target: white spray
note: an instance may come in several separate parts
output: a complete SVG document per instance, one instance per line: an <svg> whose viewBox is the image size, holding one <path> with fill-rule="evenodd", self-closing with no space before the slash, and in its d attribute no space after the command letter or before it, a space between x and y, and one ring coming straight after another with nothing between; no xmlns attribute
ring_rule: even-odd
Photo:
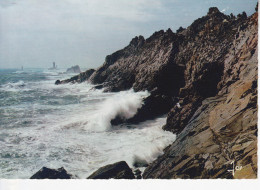
<svg viewBox="0 0 260 190"><path fill-rule="evenodd" d="M103 102L100 103L96 112L91 118L89 122L88 129L96 131L103 131L109 129L111 125L110 122L113 119L117 116L119 116L122 118L127 119L131 118L136 114L138 109L141 108L141 107L143 103L143 99L149 95L148 91L136 92L135 93L132 89L130 90L121 92L113 95L107 99Z"/></svg>

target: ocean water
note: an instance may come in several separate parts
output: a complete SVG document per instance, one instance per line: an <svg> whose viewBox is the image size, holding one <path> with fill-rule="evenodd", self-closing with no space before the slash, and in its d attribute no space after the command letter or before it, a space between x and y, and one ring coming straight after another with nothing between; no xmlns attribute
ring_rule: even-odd
<svg viewBox="0 0 260 190"><path fill-rule="evenodd" d="M71 77L72 75L62 73L63 70L50 71L42 69L25 69L24 71L12 70L0 70L0 178L18 179L24 179L29 178L40 169L44 166L51 168L55 168L64 167L68 172L80 178L87 178L92 172L105 165L124 160L125 160L131 168L135 159L145 160L149 163L158 157L162 153L164 148L175 140L175 135L169 132L163 131L161 128L166 121L166 116L158 118L135 125L127 125L111 126L109 121L117 115L127 118L131 118L142 105L143 98L150 94L147 92L138 92L136 93L132 90L116 93L103 93L102 90L93 90L93 85L86 83L77 84L53 85L57 79L65 79Z"/></svg>

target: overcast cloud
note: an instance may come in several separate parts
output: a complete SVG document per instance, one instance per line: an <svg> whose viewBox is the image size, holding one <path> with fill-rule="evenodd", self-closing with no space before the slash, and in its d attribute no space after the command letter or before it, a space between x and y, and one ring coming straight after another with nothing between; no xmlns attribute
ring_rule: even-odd
<svg viewBox="0 0 260 190"><path fill-rule="evenodd" d="M191 24L194 20L206 14L209 7L216 6L226 14L234 13L236 15L245 10L249 16L253 13L257 0L173 0L0 0L0 68L20 68L22 64L25 67L34 67L48 68L54 60L60 68L65 68L77 64L82 67L93 68L100 66L104 62L105 56L113 52L126 46L132 38L138 35L142 35L146 38L156 31L170 28L174 31L181 26L186 27Z"/></svg>

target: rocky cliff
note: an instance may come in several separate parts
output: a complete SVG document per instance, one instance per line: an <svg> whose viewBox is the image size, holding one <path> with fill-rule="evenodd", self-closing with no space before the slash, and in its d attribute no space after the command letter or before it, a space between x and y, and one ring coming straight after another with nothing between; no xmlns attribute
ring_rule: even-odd
<svg viewBox="0 0 260 190"><path fill-rule="evenodd" d="M210 72L210 68L205 70L200 68L206 67L202 64L205 57L201 60L204 53L200 51L192 56L200 57L192 63L187 62L187 69L184 76L187 80L185 87L180 90L180 97L183 98L179 103L183 105L180 109L176 106L169 112L167 124L164 128L179 133L175 142L165 149L165 154L161 156L146 169L143 176L145 178L257 178L257 69L257 45L258 41L257 30L258 15L256 13L250 17L246 19L230 31L234 38L231 43L226 43L223 48L221 44L226 42L222 36L220 44L217 43L213 47L209 48L205 55L207 60L204 64L215 64L219 66ZM205 78L205 73L209 72L211 79L214 72L222 74L216 78L215 85L211 86L207 83L201 86L195 86L197 81ZM234 175L229 171L237 166L238 170L234 170ZM233 21L227 20L229 22L240 22L237 20ZM205 29L208 22L204 22ZM212 48L214 51L210 54ZM203 102L199 102L204 98Z"/></svg>
<svg viewBox="0 0 260 190"><path fill-rule="evenodd" d="M257 172L257 68L258 12L249 17L244 12L236 16L224 14L214 7L209 9L207 15L194 21L187 29L180 27L175 34L171 30L155 32L151 37L145 39L141 36L134 38L127 47L107 56L103 65L83 79L78 75L74 81L82 81L87 80L93 84L102 85L106 91L111 91L115 92L132 88L136 91L148 90L152 94L144 100L144 105L133 118L126 122L137 122L155 117L161 114L168 113L167 122L163 129L174 132L178 134L176 141L165 149L165 153L147 167L142 178L256 178ZM240 170L233 172L228 172L234 166L239 166ZM120 118L115 118L112 124L123 122Z"/></svg>

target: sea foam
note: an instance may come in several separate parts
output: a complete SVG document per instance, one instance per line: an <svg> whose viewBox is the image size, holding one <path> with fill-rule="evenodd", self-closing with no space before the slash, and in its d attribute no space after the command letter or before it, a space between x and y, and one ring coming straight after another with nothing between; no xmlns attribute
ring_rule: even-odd
<svg viewBox="0 0 260 190"><path fill-rule="evenodd" d="M118 116L124 119L128 119L133 117L137 112L138 109L142 107L143 103L143 99L148 96L149 96L149 92L147 91L135 92L132 89L127 91L122 91L118 93L113 95L105 100L104 102L100 102L96 111L96 112L91 118L88 125L88 128L95 131L102 131L110 129L111 126L110 121Z"/></svg>

